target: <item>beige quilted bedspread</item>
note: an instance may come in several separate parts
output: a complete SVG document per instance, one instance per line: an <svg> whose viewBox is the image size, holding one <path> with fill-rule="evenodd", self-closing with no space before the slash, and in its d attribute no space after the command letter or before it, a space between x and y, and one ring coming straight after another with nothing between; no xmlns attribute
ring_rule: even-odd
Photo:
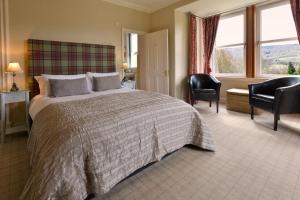
<svg viewBox="0 0 300 200"><path fill-rule="evenodd" d="M39 200L54 200L58 199L71 200L82 200L92 193L98 196L107 192L119 182L133 172L149 163L160 160L163 156L188 144L193 144L207 150L215 150L212 139L206 124L201 116L194 108L182 101L165 95L142 91L106 95L82 100L52 104L43 109L36 117L33 124L28 145L31 155L32 172L22 195L22 199Z"/></svg>

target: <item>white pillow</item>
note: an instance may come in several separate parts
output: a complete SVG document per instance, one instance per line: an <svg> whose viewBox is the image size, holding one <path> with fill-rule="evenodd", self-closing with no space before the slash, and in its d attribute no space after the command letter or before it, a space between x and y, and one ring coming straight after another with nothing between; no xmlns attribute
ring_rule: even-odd
<svg viewBox="0 0 300 200"><path fill-rule="evenodd" d="M50 85L48 80L51 79L57 79L64 80L73 79L86 78L86 76L85 74L69 75L55 75L43 74L40 76L36 76L34 77L37 81L39 83L40 93L41 95L50 96ZM92 88L89 88L89 90L90 92ZM89 81L88 79L87 81ZM89 83L88 84L89 86Z"/></svg>
<svg viewBox="0 0 300 200"><path fill-rule="evenodd" d="M46 94L46 90L45 87L46 89L45 81L44 77L40 76L34 76L35 80L38 82L40 93L40 95L45 95Z"/></svg>
<svg viewBox="0 0 300 200"><path fill-rule="evenodd" d="M119 75L119 72L102 73L101 73L88 72L86 73L88 80L88 88L92 90L90 91L93 91L93 77L101 77L114 76Z"/></svg>
<svg viewBox="0 0 300 200"><path fill-rule="evenodd" d="M92 78L95 77L99 77L114 76L119 75L119 72L115 72L105 73L99 73L87 72L87 76Z"/></svg>

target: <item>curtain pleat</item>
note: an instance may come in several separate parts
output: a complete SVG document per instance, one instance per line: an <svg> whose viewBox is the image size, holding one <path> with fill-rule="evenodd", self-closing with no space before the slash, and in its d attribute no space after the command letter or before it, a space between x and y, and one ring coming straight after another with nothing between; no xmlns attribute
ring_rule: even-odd
<svg viewBox="0 0 300 200"><path fill-rule="evenodd" d="M210 74L212 70L211 71L210 61L213 51L215 41L217 32L218 25L220 17L220 15L216 15L211 17L205 18L202 20L203 26L203 39L204 57L204 73L209 74Z"/></svg>
<svg viewBox="0 0 300 200"><path fill-rule="evenodd" d="M188 65L188 73L189 75L194 74L198 72L197 67L197 20L195 15L191 14L190 13L189 22L189 47L188 45L189 50Z"/></svg>

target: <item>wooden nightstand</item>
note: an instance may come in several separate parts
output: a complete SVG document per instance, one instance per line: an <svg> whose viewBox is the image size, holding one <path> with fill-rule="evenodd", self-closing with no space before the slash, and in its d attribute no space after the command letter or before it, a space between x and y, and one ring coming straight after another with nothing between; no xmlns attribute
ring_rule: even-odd
<svg viewBox="0 0 300 200"><path fill-rule="evenodd" d="M30 126L29 123L29 91L25 90L22 90L13 92L9 91L0 91L0 97L1 121L1 143L4 143L5 137L8 133L9 134L17 132L26 131L29 133ZM19 102L25 102L25 111L24 113L26 121L24 125L14 127L10 127L8 128L6 124L6 115L7 109L6 111L7 104L13 103L17 103Z"/></svg>

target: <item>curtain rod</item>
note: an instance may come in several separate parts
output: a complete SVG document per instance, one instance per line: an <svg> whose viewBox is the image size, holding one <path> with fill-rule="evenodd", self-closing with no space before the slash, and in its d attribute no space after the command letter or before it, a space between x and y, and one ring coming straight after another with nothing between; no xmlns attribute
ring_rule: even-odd
<svg viewBox="0 0 300 200"><path fill-rule="evenodd" d="M263 5L267 3L274 3L281 2L281 0L263 0L265 1L260 1L256 3L251 4L242 6L237 8L224 11L220 12L215 12L217 13L206 15L208 16L201 17L196 15L195 13L191 12L190 13L197 17L201 19L209 17L216 15L220 15L233 13L237 11L239 11L248 7L251 6ZM288 0L284 0L287 1L288 3Z"/></svg>

